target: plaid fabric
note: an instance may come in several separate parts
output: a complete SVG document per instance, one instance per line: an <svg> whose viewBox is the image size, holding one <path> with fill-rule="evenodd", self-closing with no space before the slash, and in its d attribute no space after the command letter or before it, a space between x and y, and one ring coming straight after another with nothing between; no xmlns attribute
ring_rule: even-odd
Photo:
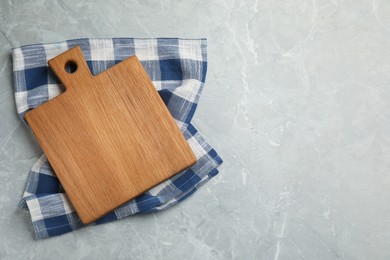
<svg viewBox="0 0 390 260"><path fill-rule="evenodd" d="M30 45L13 49L13 71L17 111L23 121L25 113L60 94L63 88L47 66L48 60L76 45L80 45L89 67L93 74L97 74L105 70L131 55L136 55L145 68L162 98L198 159L195 165L153 188L102 218L93 224L99 224L123 218L138 213L153 212L165 209L180 202L192 194L203 184L218 173L217 167L223 162L215 151L204 139L190 122L194 114L205 80L207 64L206 59L206 40L176 39L172 38L150 39L115 38L111 39L77 39L58 43ZM25 192L19 206L30 212L36 238L46 238L75 230L83 226L48 161L43 154L40 159L34 164L30 172Z"/></svg>

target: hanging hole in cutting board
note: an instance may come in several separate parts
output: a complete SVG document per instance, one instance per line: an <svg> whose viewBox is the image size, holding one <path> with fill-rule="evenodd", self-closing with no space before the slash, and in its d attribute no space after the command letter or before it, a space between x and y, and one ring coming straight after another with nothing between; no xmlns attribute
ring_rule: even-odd
<svg viewBox="0 0 390 260"><path fill-rule="evenodd" d="M72 61L68 61L65 65L65 69L67 72L67 73L71 74L75 72L76 72L77 68L77 66L76 62Z"/></svg>

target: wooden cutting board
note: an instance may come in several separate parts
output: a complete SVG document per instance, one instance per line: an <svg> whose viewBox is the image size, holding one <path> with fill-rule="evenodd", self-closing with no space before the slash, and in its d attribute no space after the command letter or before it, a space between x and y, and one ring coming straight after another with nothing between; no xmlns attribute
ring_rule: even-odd
<svg viewBox="0 0 390 260"><path fill-rule="evenodd" d="M196 159L184 137L159 95L139 60L134 55L98 75L92 75L78 46L48 61L49 65L66 89L64 93L27 113L25 117L83 223L88 224L98 219L133 198L195 163Z"/></svg>

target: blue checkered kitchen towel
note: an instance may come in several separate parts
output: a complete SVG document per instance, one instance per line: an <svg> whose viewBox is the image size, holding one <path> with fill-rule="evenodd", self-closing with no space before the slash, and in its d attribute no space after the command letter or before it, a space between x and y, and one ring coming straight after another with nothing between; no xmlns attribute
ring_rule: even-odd
<svg viewBox="0 0 390 260"><path fill-rule="evenodd" d="M194 193L201 185L205 183L218 173L217 167L223 162L216 152L204 139L190 122L194 114L205 80L207 64L206 59L206 39L185 39L167 38L149 39L115 38L113 39L79 39L56 43L31 45L13 49L13 71L17 111L23 121L25 113L60 94L63 88L48 68L47 61L61 53L77 45L81 46L82 51L93 74L97 74L105 70L131 55L136 55L142 63L162 98L191 147L198 160L195 165L153 188L142 195L107 215L93 224L99 224L123 218L138 213L160 211L178 203ZM34 164L30 172L26 189L19 206L30 212L36 238L46 238L75 230L83 226L48 161L43 154L40 159Z"/></svg>

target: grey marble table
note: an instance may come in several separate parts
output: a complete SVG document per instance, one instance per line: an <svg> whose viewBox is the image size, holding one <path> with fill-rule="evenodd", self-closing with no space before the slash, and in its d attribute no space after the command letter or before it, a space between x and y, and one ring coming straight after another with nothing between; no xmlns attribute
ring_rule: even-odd
<svg viewBox="0 0 390 260"><path fill-rule="evenodd" d="M390 259L390 2L386 0L335 0L191 1L87 1L69 0L24 2L10 0L0 2L0 259L69 259ZM225 160L219 175L186 201L164 212L132 217L113 223L87 228L68 234L44 240L34 240L28 214L16 208L23 191L28 171L42 151L17 116L13 97L11 48L32 43L60 41L80 37L208 37L209 66L206 86L193 122Z"/></svg>

